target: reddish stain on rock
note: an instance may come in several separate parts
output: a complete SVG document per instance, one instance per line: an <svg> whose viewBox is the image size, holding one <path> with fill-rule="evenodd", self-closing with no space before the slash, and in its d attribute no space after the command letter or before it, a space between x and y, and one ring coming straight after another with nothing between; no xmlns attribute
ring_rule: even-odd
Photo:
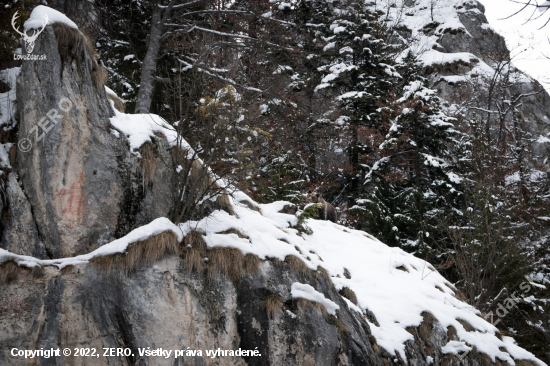
<svg viewBox="0 0 550 366"><path fill-rule="evenodd" d="M80 173L69 189L60 189L53 197L60 197L61 203L63 204L61 214L62 212L62 220L68 227L73 228L82 222L82 207L83 195L82 193L83 183L85 179L85 173Z"/></svg>

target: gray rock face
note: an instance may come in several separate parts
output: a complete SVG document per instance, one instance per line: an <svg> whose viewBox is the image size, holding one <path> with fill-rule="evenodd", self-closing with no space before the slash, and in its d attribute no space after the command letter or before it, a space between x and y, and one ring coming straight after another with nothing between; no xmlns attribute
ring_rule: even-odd
<svg viewBox="0 0 550 366"><path fill-rule="evenodd" d="M133 274L127 276L108 272L92 264L65 269L60 272L48 267L42 275L24 269L16 281L3 287L0 296L0 365L27 365L26 359L11 357L10 349L70 348L73 353L75 348L94 348L102 354L98 357L57 357L39 360L39 365L234 365L362 365L405 365L404 361L379 348L364 317L352 310L335 290L330 280L311 271L298 275L284 262L262 262L258 271L235 283L224 277L207 276L207 270L196 273L190 271L180 257L171 256L153 265L142 266ZM409 365L428 365L430 356L436 365L495 365L487 357L473 351L462 359L441 353L441 348L454 338L452 331L443 329L434 319L425 318L425 322L417 329L409 329L415 340L405 343ZM314 305L297 301L290 296L290 286L297 281L310 284L340 306L337 319ZM205 351L205 350L257 350L261 356L234 357L210 357ZM170 358L140 356L139 348L173 350ZM275 294L283 298L273 317L268 316L265 299ZM128 348L127 355L103 357L104 348ZM196 354L174 358L174 350L196 350Z"/></svg>
<svg viewBox="0 0 550 366"><path fill-rule="evenodd" d="M36 270L17 268L18 279L6 284L0 283L0 365L140 365L321 365L404 365L405 361L380 349L371 333L371 324L378 324L373 314L362 315L350 308L328 278L313 271L297 274L287 262L262 261L257 271L233 282L223 276L210 276L209 269L193 272L188 268L186 258L171 255L150 265L142 265L131 275L108 272L94 263L59 270L49 267ZM151 182L144 183L138 158L129 151L127 143L110 132L109 117L113 114L102 88L98 90L92 81L90 59L61 62L53 29L49 25L36 42L35 53L48 55L46 61L25 61L18 83L19 138L28 138L32 146L28 152L18 151L13 173L0 184L0 211L8 213L3 229L1 247L17 253L41 257L64 257L87 252L168 212L171 200L169 163L169 147L161 140L155 142L158 154ZM414 339L405 344L409 365L443 364L448 365L494 365L487 358L473 351L463 359L442 354L441 347L453 338L453 332L426 316L423 325L409 330ZM309 283L340 307L337 319L308 301L292 299L290 289L293 282ZM70 348L72 355L30 360L10 356L12 349ZM240 349L257 350L261 356L211 357L205 351ZM147 347L173 351L168 358L139 355ZM76 357L75 349L94 348L98 357ZM124 355L104 356L104 348L119 348L127 350ZM271 295L278 299L269 316L267 301ZM185 351L183 356L174 359L174 350ZM0 268L0 281L5 270L4 263Z"/></svg>
<svg viewBox="0 0 550 366"><path fill-rule="evenodd" d="M44 246L40 240L32 214L30 205L20 186L14 173L13 172L8 175L5 189L7 209L4 225L5 229L2 234L2 242L6 245L5 249L17 254L29 254L38 258L46 258L46 254ZM0 212L2 211L0 206Z"/></svg>
<svg viewBox="0 0 550 366"><path fill-rule="evenodd" d="M482 4L474 0L470 0L456 6L460 22L466 27L467 34L463 30L444 32L438 40L441 52L449 53L466 52L471 53L489 65L493 67L496 59L506 61L510 59L510 53L502 36L492 30L488 25L488 21L484 14L485 10ZM520 121L522 130L530 134L528 138L532 139L531 148L536 157L550 157L550 143L536 141L540 136L547 137L550 132L550 96L537 81L529 80L525 75L525 80L517 83L508 90L507 98L512 99L521 94L529 94L540 91L538 94L525 97L522 104L519 108L520 112L517 117ZM429 70L429 75L440 95L451 103L463 99L465 95L479 95L479 86L475 85L475 81L472 85L450 83L440 78L446 75L460 75L468 72L477 64L472 61L469 65L459 64L447 65ZM544 169L550 169L550 164L548 160Z"/></svg>
<svg viewBox="0 0 550 366"><path fill-rule="evenodd" d="M168 207L167 189L160 189L170 182L161 171L152 183L156 189L145 189L139 168L138 158L130 153L126 144L111 133L109 119L113 114L102 86L98 89L92 79L92 60L85 52L82 59L63 60L60 55L53 26L48 26L36 42L35 53L47 55L47 60L24 61L18 82L17 95L19 103L19 139L26 138L31 146L29 152L18 151L16 167L25 192L31 204L36 226L49 256L56 257L70 256L87 252L115 238L124 235L132 229L157 217L166 215ZM154 196L153 192L165 192L163 197ZM157 164L159 169L163 170L163 164Z"/></svg>

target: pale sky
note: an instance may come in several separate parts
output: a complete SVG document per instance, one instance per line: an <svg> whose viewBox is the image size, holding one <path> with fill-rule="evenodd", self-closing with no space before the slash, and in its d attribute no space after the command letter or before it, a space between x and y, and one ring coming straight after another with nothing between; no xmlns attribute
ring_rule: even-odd
<svg viewBox="0 0 550 366"><path fill-rule="evenodd" d="M499 33L505 37L508 47L512 52L512 56L516 66L536 79L544 85L546 89L550 91L550 59L546 58L545 55L550 58L550 23L544 27L541 28L550 16L550 11L544 14L538 19L527 22L534 9L531 7L508 19L502 19L510 16L522 8L522 5L515 3L510 0L478 0L485 6L486 10L485 14L488 19L490 25ZM536 11L534 17L541 16L540 12Z"/></svg>

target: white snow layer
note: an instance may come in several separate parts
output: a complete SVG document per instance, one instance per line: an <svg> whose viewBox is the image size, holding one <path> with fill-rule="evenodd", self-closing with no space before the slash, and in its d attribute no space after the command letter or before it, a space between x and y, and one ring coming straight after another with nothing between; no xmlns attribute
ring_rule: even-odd
<svg viewBox="0 0 550 366"><path fill-rule="evenodd" d="M495 334L498 329L480 317L478 310L454 298L453 286L428 263L398 248L390 248L366 233L341 226L328 221L308 220L307 225L313 230L313 234L300 236L291 226L296 224L296 216L278 213L288 202L279 201L271 204L259 205L261 213L250 209L243 204L235 202L236 217L222 211L216 211L204 219L176 225L165 218L160 218L131 232L126 236L103 246L88 254L75 257L52 260L40 260L32 257L16 255L0 249L0 262L11 259L24 266L54 265L60 268L70 264L82 264L94 257L124 252L128 245L168 230L177 234L180 240L188 233L194 230L202 232L208 247L230 247L239 249L243 254L253 253L262 259L270 257L282 260L289 254L300 258L311 270L321 266L327 270L337 290L347 287L354 291L358 300L358 307L346 302L354 310L364 314L368 309L374 314L380 326L368 322L378 344L393 355L399 354L406 361L404 342L414 338L405 328L419 326L423 320L422 313L427 312L435 316L444 329L451 325L456 329L462 351L474 346L493 360L497 358L515 366L514 359L532 360L540 365L546 365L533 355L515 344L512 338L504 337L501 341ZM304 298L321 303L329 313L338 313L339 307L335 302L308 284L294 283L289 291L292 296ZM445 350L451 352L459 350L458 343L448 343ZM232 234L221 234L230 229L236 229L248 239ZM252 201L245 194L239 193L237 200ZM468 332L459 320L472 326L475 331ZM344 275L345 270L351 275L349 279Z"/></svg>
<svg viewBox="0 0 550 366"><path fill-rule="evenodd" d="M42 260L30 256L18 255L0 248L0 264L9 260L13 260L21 266L31 267L40 266L55 266L61 269L69 265L74 265L86 263L93 258L121 253L125 253L128 246L134 243L145 240L151 237L167 231L171 231L175 233L179 241L183 240L183 235L181 230L169 220L165 218L157 218L150 223L135 229L125 236L102 246L95 250L87 254L71 257L49 260Z"/></svg>
<svg viewBox="0 0 550 366"><path fill-rule="evenodd" d="M404 342L414 338L405 328L419 326L423 319L421 315L425 311L434 314L444 329L452 325L464 347L475 347L493 360L497 358L515 366L514 359L525 359L534 361L540 365L546 365L528 352L514 344L511 338L497 339L495 327L480 317L477 310L455 298L452 285L439 274L430 264L397 248L391 248L364 232L350 229L328 221L310 220L306 223L313 230L313 234L300 236L297 231L289 226L296 224L296 216L278 213L288 202L279 201L271 204L259 205L261 213L250 209L243 204L235 203L236 217L222 211L216 211L200 221L190 221L177 226L165 218L160 218L131 232L126 236L103 246L88 254L75 257L52 260L40 260L32 257L16 255L0 249L0 262L11 259L24 266L54 265L60 268L70 264L82 264L94 257L125 252L128 245L168 230L174 231L180 240L188 233L194 230L202 232L208 247L230 247L239 249L243 254L253 253L262 259L270 257L282 260L289 254L300 258L311 270L321 266L328 271L337 290L347 287L353 290L357 296L359 306L352 309L364 313L367 309L373 312L380 326L369 323L378 344L393 355L399 354L406 361ZM338 313L338 305L308 284L294 283L289 291L293 297L299 297L321 303L329 313ZM235 234L221 234L230 229L236 229L249 239L243 238ZM469 333L458 320L469 323L475 330ZM343 273L347 270L351 276L348 280ZM446 349L451 351L454 344L448 344ZM240 194L241 198L249 200L246 195Z"/></svg>
<svg viewBox="0 0 550 366"><path fill-rule="evenodd" d="M29 18L24 24L24 30L42 28L46 22L50 25L56 23L63 23L67 25L72 28L78 29L78 26L64 14L56 10L49 7L43 5L39 5L33 9Z"/></svg>
<svg viewBox="0 0 550 366"><path fill-rule="evenodd" d="M334 315L336 314L336 310L340 308L337 304L332 301L328 299L321 293L314 289L310 284L304 284L296 282L291 285L291 294L292 298L302 298L311 301L316 302L324 306L328 313Z"/></svg>
<svg viewBox="0 0 550 366"><path fill-rule="evenodd" d="M468 352L473 349L471 348L473 347L468 347L464 342L458 341L450 341L443 347L442 348L442 353L445 354L450 354L457 355L463 352Z"/></svg>
<svg viewBox="0 0 550 366"><path fill-rule="evenodd" d="M208 248L229 247L238 249L244 254L252 253L262 259L275 258L282 260L289 255L299 257L309 268L314 270L321 266L328 272L337 290L347 287L354 291L358 300L358 307L345 300L350 308L363 314L368 310L374 314L380 326L368 322L378 344L392 355L399 355L406 361L405 342L414 338L405 328L419 326L423 320L422 313L431 313L445 329L451 325L455 328L460 342L488 355L493 361L497 358L515 366L514 359L532 360L540 365L546 365L533 355L515 344L513 339L504 337L501 341L495 334L498 329L480 317L479 311L454 297L453 286L428 263L398 248L391 248L364 232L347 228L328 221L308 220L307 224L314 232L310 235L301 235L292 226L297 225L297 216L279 213L289 202L279 201L269 204L258 204L245 194L237 190L233 194L235 216L219 210L199 221L190 221L176 225L165 218L159 218L144 226L137 228L124 237L107 244L87 254L74 257L49 260L41 260L33 257L14 254L0 248L0 263L11 259L23 266L53 265L62 268L68 265L84 264L94 257L124 253L129 245L169 230L175 233L180 241L185 235L194 230L202 232ZM121 113L113 108L114 117L110 119L112 125L124 134L128 140L132 151L136 152L142 144L151 140L156 132L163 134L170 144L191 149L184 139L178 138L176 131L160 117L152 114L132 115ZM287 294L321 303L329 313L337 314L340 308L334 301L308 284L293 283ZM230 229L238 230L243 235L221 234ZM467 322L474 330L470 332L460 322ZM258 208L260 212L250 209L249 205Z"/></svg>
<svg viewBox="0 0 550 366"><path fill-rule="evenodd" d="M408 47L401 53L404 57L409 50L418 55L421 61L427 66L447 65L461 63L468 66L463 73L464 68L460 68L457 75L447 75L439 79L451 83L464 81L466 77L484 75L491 77L496 70L474 55L463 50L464 52L449 53L441 52L443 48L439 43L443 35L448 32L457 33L463 33L467 36L471 36L458 16L477 16L480 12L476 0L418 0L414 1L400 0L392 0L390 1L371 1L369 6L372 10L387 14L381 17L390 27L395 26L410 31L410 36L404 42ZM529 83L533 80L526 75L517 74L515 81ZM481 24L482 28L487 29L491 27L487 24ZM516 70L515 66L511 66L511 71Z"/></svg>
<svg viewBox="0 0 550 366"><path fill-rule="evenodd" d="M184 139L179 138L176 130L161 117L155 114L127 114L119 112L114 106L114 102L110 100L115 116L110 118L111 125L124 134L130 146L130 150L137 155L140 147L147 142L151 142L155 137L155 133L161 133L166 139L171 146L178 145L187 150L191 156L194 152ZM115 92L106 87L106 93L116 96Z"/></svg>

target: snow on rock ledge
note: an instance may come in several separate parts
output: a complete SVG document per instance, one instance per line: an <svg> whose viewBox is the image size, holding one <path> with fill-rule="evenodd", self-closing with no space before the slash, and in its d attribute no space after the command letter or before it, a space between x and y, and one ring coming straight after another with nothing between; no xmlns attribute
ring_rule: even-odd
<svg viewBox="0 0 550 366"><path fill-rule="evenodd" d="M428 312L435 316L443 328L454 327L460 341L448 344L444 351L452 353L463 351L475 346L479 352L487 354L494 362L497 358L515 366L515 360L529 360L541 365L546 365L524 349L517 346L512 338L506 337L499 339L496 335L497 329L479 316L478 310L454 298L453 286L428 263L397 248L391 248L364 232L350 229L327 221L309 220L308 225L313 231L313 235L301 235L290 226L296 223L296 216L278 213L287 202L280 201L271 204L259 205L261 214L235 202L236 217L222 211L217 211L201 220L187 222L177 226L163 217L133 231L126 236L103 246L88 254L75 257L55 260L40 260L25 256L17 256L0 249L0 262L12 259L25 266L54 265L60 268L70 264L82 264L94 257L124 252L129 244L169 230L173 231L180 240L194 229L202 233L209 248L220 247L238 248L243 254L253 253L262 259L271 258L283 259L288 255L299 257L311 270L321 266L327 270L337 290L347 287L353 290L357 296L358 306L349 306L363 316L370 310L375 316L380 326L369 323L378 344L393 356L398 355L406 361L405 343L414 338L405 328L419 326L423 320L422 313ZM295 282L289 290L293 296L318 302L325 306L328 312L337 316L342 309L311 285ZM236 230L244 235L226 234L228 229ZM470 324L475 330L466 331L463 322Z"/></svg>
<svg viewBox="0 0 550 366"><path fill-rule="evenodd" d="M26 30L39 28L56 23L62 23L72 28L78 29L78 26L64 14L56 10L43 5L39 5L33 9L29 18L24 24L24 29Z"/></svg>
<svg viewBox="0 0 550 366"><path fill-rule="evenodd" d="M43 260L28 256L14 254L10 252L0 248L0 264L9 260L13 260L21 266L29 267L44 266L55 266L61 269L67 266L88 263L92 258L111 255L119 253L124 253L130 244L145 240L151 237L167 231L172 231L177 237L180 242L183 238L182 231L168 219L164 218L159 218L146 225L137 228L121 238L104 245L89 253L72 257L49 260Z"/></svg>

